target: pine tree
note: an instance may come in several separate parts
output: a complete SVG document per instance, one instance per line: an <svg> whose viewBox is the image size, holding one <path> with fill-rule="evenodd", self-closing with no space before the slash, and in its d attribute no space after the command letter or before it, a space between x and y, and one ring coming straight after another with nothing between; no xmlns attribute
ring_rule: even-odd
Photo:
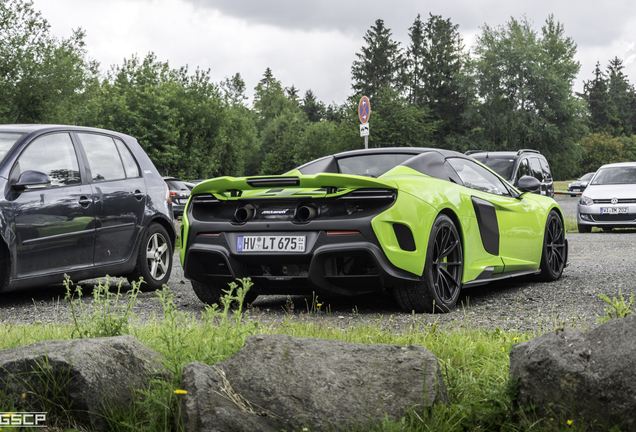
<svg viewBox="0 0 636 432"><path fill-rule="evenodd" d="M318 122L322 120L325 114L325 107L323 102L317 101L316 97L311 89L307 90L300 106L300 109L307 115L307 119L311 122Z"/></svg>
<svg viewBox="0 0 636 432"><path fill-rule="evenodd" d="M584 82L584 92L582 96L588 103L590 129L592 133L608 133L613 136L618 119L616 111L616 107L612 101L608 90L609 80L601 69L598 61L594 71L594 79Z"/></svg>
<svg viewBox="0 0 636 432"><path fill-rule="evenodd" d="M358 60L354 61L352 68L352 88L356 94L368 96L371 100L378 94L383 87L389 87L400 92L404 89L405 80L404 75L405 60L399 42L394 41L390 30L384 26L384 20L378 19L375 23L367 32L364 37L366 45L361 48L362 53L356 53Z"/></svg>
<svg viewBox="0 0 636 432"><path fill-rule="evenodd" d="M629 82L623 71L624 67L622 61L616 56L609 64L607 69L609 78L608 83L608 93L616 109L617 123L615 127L615 136L624 135L630 136L635 132L633 121L634 116L633 107L636 99L633 86Z"/></svg>

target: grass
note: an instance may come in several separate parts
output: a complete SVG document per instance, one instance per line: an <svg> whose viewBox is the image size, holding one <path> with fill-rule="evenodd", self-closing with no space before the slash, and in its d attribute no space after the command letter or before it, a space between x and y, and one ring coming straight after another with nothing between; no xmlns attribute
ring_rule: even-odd
<svg viewBox="0 0 636 432"><path fill-rule="evenodd" d="M136 404L128 409L112 408L107 419L113 431L181 431L178 398L188 396L179 393L180 373L189 362L197 361L212 364L225 360L241 349L247 336L257 334L286 334L299 337L311 337L369 344L383 343L404 345L417 344L425 346L439 359L451 402L449 407L437 406L423 412L409 411L396 422L386 420L374 426L373 431L582 431L590 430L576 419L554 418L536 419L514 405L514 388L508 379L509 351L515 345L536 336L529 333L522 334L500 330L486 331L472 327L468 317L462 329L441 331L438 325L416 320L408 330L398 333L375 326L352 325L343 329L319 323L292 322L291 314L286 314L277 325L263 325L252 320L243 309L230 307L233 302L241 302L251 282L247 279L231 285L221 307L208 307L200 317L177 311L168 288L157 292L156 300L163 305L165 319L156 319L140 324L127 304L136 302L136 287L129 293L109 293L101 283L93 297L93 308L86 307L85 301L67 279L67 301L71 302L72 325L0 325L0 350L39 341L96 335L108 336L127 333L166 357L165 366L175 374L172 383L158 383L152 391L140 393ZM71 410L56 410L56 431L74 427ZM0 412L12 412L15 408L9 401L0 398ZM613 308L625 312L625 301L613 298ZM321 313L312 309L307 313ZM36 405L30 411L38 411Z"/></svg>

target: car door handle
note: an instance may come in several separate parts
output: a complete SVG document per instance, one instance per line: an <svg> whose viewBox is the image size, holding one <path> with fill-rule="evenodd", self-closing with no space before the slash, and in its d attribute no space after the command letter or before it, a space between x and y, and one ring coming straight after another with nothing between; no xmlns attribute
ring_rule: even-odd
<svg viewBox="0 0 636 432"><path fill-rule="evenodd" d="M81 196L79 200L79 204L83 207L88 207L93 201L85 196Z"/></svg>
<svg viewBox="0 0 636 432"><path fill-rule="evenodd" d="M139 190L135 190L134 195L135 198L140 201L144 198L144 194L140 191Z"/></svg>

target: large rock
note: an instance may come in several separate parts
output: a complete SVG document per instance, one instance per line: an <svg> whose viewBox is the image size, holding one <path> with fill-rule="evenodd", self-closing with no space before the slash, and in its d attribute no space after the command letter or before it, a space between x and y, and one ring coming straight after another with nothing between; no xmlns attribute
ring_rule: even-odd
<svg viewBox="0 0 636 432"><path fill-rule="evenodd" d="M214 366L197 363L188 364L184 369L181 387L187 392L183 409L186 431L272 431L282 427L301 427L307 424L317 431L354 425L363 426L370 421L379 421L387 415L390 419L396 419L411 407L431 406L435 402L449 403L447 393L436 356L422 346L370 345L312 338L298 338L285 335L249 336L243 349L229 359Z"/></svg>
<svg viewBox="0 0 636 432"><path fill-rule="evenodd" d="M510 379L518 381L518 403L523 406L534 404L539 415L551 412L572 418L576 416L603 425L622 424L623 430L636 431L636 314L629 317L610 321L588 332L567 328L562 331L552 332L514 346L510 353Z"/></svg>
<svg viewBox="0 0 636 432"><path fill-rule="evenodd" d="M60 341L45 341L10 349L0 350L0 392L3 396L12 398L15 404L29 410L38 410L38 396L52 397L46 391L56 385L55 393L67 397L76 418L82 423L98 430L105 429L106 425L101 415L104 404L124 408L130 406L133 400L134 389L148 389L151 379L170 379L170 374L159 361L165 358L142 344L132 336ZM55 384L49 379L54 378Z"/></svg>

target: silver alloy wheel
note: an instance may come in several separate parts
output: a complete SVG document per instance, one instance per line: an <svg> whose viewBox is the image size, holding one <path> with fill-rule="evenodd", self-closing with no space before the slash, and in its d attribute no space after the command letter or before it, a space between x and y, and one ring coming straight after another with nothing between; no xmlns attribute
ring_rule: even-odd
<svg viewBox="0 0 636 432"><path fill-rule="evenodd" d="M168 243L165 238L161 233L154 233L148 241L146 249L146 258L150 275L154 280L161 280L166 274L169 268L169 251L170 249Z"/></svg>

